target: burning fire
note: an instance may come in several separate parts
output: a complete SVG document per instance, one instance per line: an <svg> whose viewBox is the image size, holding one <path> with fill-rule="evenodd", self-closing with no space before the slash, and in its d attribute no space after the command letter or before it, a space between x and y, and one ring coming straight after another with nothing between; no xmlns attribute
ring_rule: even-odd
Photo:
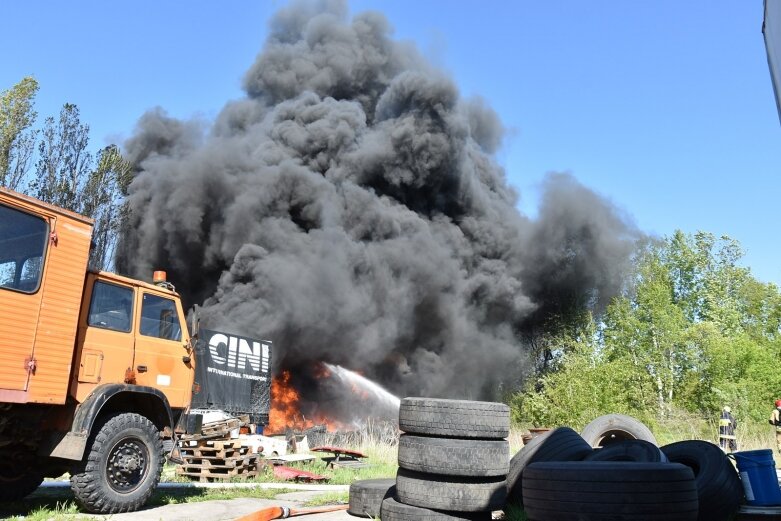
<svg viewBox="0 0 781 521"><path fill-rule="evenodd" d="M264 430L273 433L283 433L287 430L302 431L323 424L330 433L341 430L349 430L347 426L316 412L305 416L301 409L301 398L299 393L292 385L290 371L286 370L272 380L271 389L271 407L269 415L269 423ZM319 364L313 375L318 379L331 377L331 373L324 365Z"/></svg>
<svg viewBox="0 0 781 521"><path fill-rule="evenodd" d="M265 429L268 433L280 434L290 430L301 432L316 426L324 426L329 432L354 430L369 418L388 419L398 419L399 399L375 383L355 372L340 366L321 363L311 368L311 373L302 378L302 375L294 375L287 369L271 380L271 409L269 413L269 423ZM306 386L303 400L300 393L303 385Z"/></svg>
<svg viewBox="0 0 781 521"><path fill-rule="evenodd" d="M310 374L302 381L288 370L283 371L271 381L271 406L268 424L264 431L279 434L291 430L300 432L316 426L324 426L329 432L353 430L369 417L380 418L398 418L399 399L382 388L359 374L338 366L321 363L311 368ZM296 386L307 385L305 393L314 394L317 398L313 400L309 395L304 400Z"/></svg>

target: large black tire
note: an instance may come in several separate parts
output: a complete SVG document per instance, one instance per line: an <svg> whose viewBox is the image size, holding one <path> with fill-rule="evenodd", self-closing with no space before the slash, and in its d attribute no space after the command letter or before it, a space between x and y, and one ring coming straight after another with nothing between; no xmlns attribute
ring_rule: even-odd
<svg viewBox="0 0 781 521"><path fill-rule="evenodd" d="M444 437L463 438L505 439L509 433L509 407L503 403L409 397L401 400L399 412L399 428L409 434L417 434Z"/></svg>
<svg viewBox="0 0 781 521"><path fill-rule="evenodd" d="M660 447L670 461L685 465L693 470L700 504L699 521L723 521L731 519L740 507L744 494L741 480L732 464L722 450L717 446L708 442L699 440L687 440Z"/></svg>
<svg viewBox="0 0 781 521"><path fill-rule="evenodd" d="M383 521L488 521L492 519L491 512L468 513L460 512L449 512L432 510L401 503L393 498L387 498L382 502L380 519Z"/></svg>
<svg viewBox="0 0 781 521"><path fill-rule="evenodd" d="M614 442L637 439L646 441L658 445L653 433L642 422L628 415L616 414L609 414L598 417L584 427L581 436L594 448L606 446Z"/></svg>
<svg viewBox="0 0 781 521"><path fill-rule="evenodd" d="M696 521L698 513L698 498L692 470L684 465L673 463L645 463L623 462L583 461L579 462L539 462L528 465L523 475L523 501L525 513L530 521Z"/></svg>
<svg viewBox="0 0 781 521"><path fill-rule="evenodd" d="M588 455L584 459L584 461L615 461L638 462L667 462L668 460L666 456L659 447L652 443L642 440L626 440L620 442L612 443L604 447L595 449Z"/></svg>
<svg viewBox="0 0 781 521"><path fill-rule="evenodd" d="M399 502L428 509L456 512L477 512L498 510L504 506L506 498L506 483L504 477L471 478L455 476L444 476L415 472L400 468L397 473L396 488L396 498Z"/></svg>
<svg viewBox="0 0 781 521"><path fill-rule="evenodd" d="M511 459L507 478L508 498L513 503L522 504L522 477L524 469L531 463L545 461L580 461L592 453L592 447L575 431L568 427L562 427L549 431L534 438L527 444Z"/></svg>
<svg viewBox="0 0 781 521"><path fill-rule="evenodd" d="M384 478L380 479L359 480L352 483L349 488L349 505L347 513L358 517L369 518L374 518L380 516L380 512L382 501L386 498L393 497L395 493L395 478Z"/></svg>
<svg viewBox="0 0 781 521"><path fill-rule="evenodd" d="M22 499L37 489L44 480L43 474L33 469L17 466L3 462L6 464L0 464L0 502L16 501Z"/></svg>
<svg viewBox="0 0 781 521"><path fill-rule="evenodd" d="M509 443L505 440L483 440L427 437L405 434L400 437L398 452L398 463L400 467L409 470L440 475L481 477L486 476L506 476L508 472L509 454Z"/></svg>
<svg viewBox="0 0 781 521"><path fill-rule="evenodd" d="M103 424L91 438L86 460L71 478L71 487L78 503L90 513L109 514L134 511L143 506L158 484L163 467L162 442L159 436L159 431L149 419L136 413L122 413L105 419Z"/></svg>

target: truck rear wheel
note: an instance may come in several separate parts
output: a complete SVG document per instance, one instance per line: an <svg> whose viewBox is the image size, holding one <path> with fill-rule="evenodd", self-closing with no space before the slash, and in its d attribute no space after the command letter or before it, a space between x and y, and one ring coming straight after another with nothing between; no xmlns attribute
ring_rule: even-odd
<svg viewBox="0 0 781 521"><path fill-rule="evenodd" d="M5 464L0 466L0 502L14 501L22 499L37 489L44 479L44 475L15 466Z"/></svg>
<svg viewBox="0 0 781 521"><path fill-rule="evenodd" d="M150 420L136 413L123 413L108 418L94 435L88 448L88 454L79 471L71 476L71 487L79 504L86 510L92 513L107 514L135 511L146 503L159 481L163 466L162 445L158 430Z"/></svg>

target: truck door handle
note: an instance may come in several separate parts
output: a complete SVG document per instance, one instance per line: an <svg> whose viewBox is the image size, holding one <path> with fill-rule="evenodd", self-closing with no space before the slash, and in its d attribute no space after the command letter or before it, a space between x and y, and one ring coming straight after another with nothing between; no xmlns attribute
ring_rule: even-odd
<svg viewBox="0 0 781 521"><path fill-rule="evenodd" d="M145 365L138 365L137 367L137 371L140 373L146 372L148 371L148 367Z"/></svg>

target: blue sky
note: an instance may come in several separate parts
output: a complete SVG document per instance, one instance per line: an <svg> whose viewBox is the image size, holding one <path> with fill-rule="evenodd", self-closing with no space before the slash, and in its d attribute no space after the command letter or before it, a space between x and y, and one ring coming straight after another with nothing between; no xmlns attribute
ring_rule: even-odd
<svg viewBox="0 0 781 521"><path fill-rule="evenodd" d="M761 33L762 0L658 0L642 2L621 0L471 1L353 0L350 11L378 10L385 13L399 39L413 41L425 56L452 75L464 96L481 96L497 111L509 132L499 156L511 184L521 193L520 209L534 216L539 184L547 171L566 171L631 215L644 232L660 235L701 230L738 239L746 251L745 263L760 280L781 284L781 132ZM129 137L139 116L157 105L179 118L214 117L227 101L241 97L241 78L263 46L269 17L287 2L191 1L186 3L137 0L58 2L34 0L4 2L4 29L0 34L0 90L7 89L26 75L33 75L42 86L36 103L40 117L56 114L64 102L76 103L90 129L94 148Z"/></svg>

